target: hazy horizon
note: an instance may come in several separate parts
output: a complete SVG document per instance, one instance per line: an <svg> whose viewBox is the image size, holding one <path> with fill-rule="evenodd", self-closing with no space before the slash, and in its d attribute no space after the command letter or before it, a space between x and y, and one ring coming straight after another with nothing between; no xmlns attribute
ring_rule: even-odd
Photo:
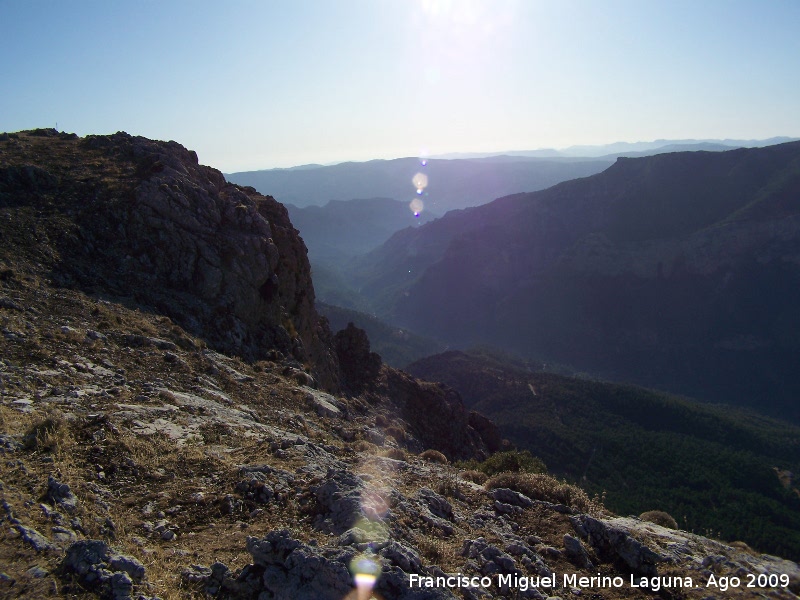
<svg viewBox="0 0 800 600"><path fill-rule="evenodd" d="M800 114L796 109L800 82L790 74L800 71L799 2L712 1L700 4L686 1L545 2L516 0L399 0L335 2L254 3L241 0L222 7L210 1L52 3L43 1L8 0L0 4L0 19L7 25L0 41L0 62L4 75L0 105L0 131L53 127L83 135L123 131L156 139L175 140L198 152L201 161L227 172L427 155L504 152L659 139L759 139L800 135Z"/></svg>
<svg viewBox="0 0 800 600"><path fill-rule="evenodd" d="M377 161L389 161L415 158L437 160L450 160L464 158L477 158L501 156L517 156L521 158L530 158L533 153L542 152L552 152L557 153L551 156L542 155L541 158L571 158L592 160L606 157L606 154L597 153L569 154L570 151L579 152L581 148L594 149L625 145L633 148L639 145L646 147L660 145L663 141L667 147L672 144L693 143L699 144L708 143L730 144L732 149L737 147L735 143L747 143L764 142L772 140L781 140L774 143L783 143L787 141L799 141L800 137L780 135L761 139L740 140L731 138L717 139L685 139L681 140L663 139L627 141L620 140L599 144L576 144L560 148L519 148L488 152L463 150L432 155L417 155L378 157L359 159L346 159L323 163L308 163L276 167L270 166L238 171L225 171L229 173L253 172L264 170L288 170L319 167L327 167L350 163L357 163Z"/></svg>

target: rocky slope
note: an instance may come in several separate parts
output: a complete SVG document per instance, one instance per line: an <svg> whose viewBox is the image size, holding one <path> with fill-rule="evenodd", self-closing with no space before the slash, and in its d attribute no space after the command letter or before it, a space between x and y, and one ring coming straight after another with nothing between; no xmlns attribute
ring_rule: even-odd
<svg viewBox="0 0 800 600"><path fill-rule="evenodd" d="M610 599L643 597L643 586L662 587L661 596L679 598L793 598L800 589L799 565L747 549L632 518L617 518L577 489L550 478L510 477L491 487L474 484L470 475L422 448L438 447L449 452L445 438L459 434L452 412L439 415L408 403L431 400L410 389L407 396L382 395L378 389L398 373L383 371L381 384L361 397L332 396L301 384L283 364L264 360L251 365L211 350L163 316L140 312L72 290L49 288L46 282L20 269L0 284L4 298L0 406L0 596L16 598L220 598L341 599L355 593L355 572L379 574L374 590L386 599L570 597L577 593ZM453 588L454 580L419 579L458 573L476 585ZM725 589L726 577L740 577L739 587ZM746 588L751 574L757 588Z"/></svg>
<svg viewBox="0 0 800 600"><path fill-rule="evenodd" d="M362 334L352 330L324 346L328 363L342 361L347 396L322 392L296 361L295 334L307 352L315 342L312 312L303 313L303 299L285 305L298 333L283 325L290 342L279 353L266 342L279 325L266 319L244 329L263 328L263 335L227 336L222 326L206 319L233 285L246 294L267 273L279 275L279 284L304 275L281 270L281 254L297 243L286 223L286 239L277 233L281 209L249 191L212 182L214 172L198 165L183 148L119 135L81 140L47 131L0 137L0 168L4 174L0 213L0 596L16 598L315 598L369 597L356 589L372 584L378 596L389 599L527 597L568 597L578 592L608 599L641 597L645 585L683 584L660 592L667 597L797 597L800 575L797 564L683 532L612 515L578 489L545 476L512 475L479 485L445 458L486 456L476 430L491 434L489 424L466 412L456 394L440 385L421 383L375 362ZM164 270L193 245L217 249L224 288L200 277L190 290L171 283ZM156 195L174 199L179 219L162 218L142 194L152 176L180 169L173 156L185 155L191 176L174 184L190 193ZM202 227L206 211L180 210L186 198L205 199L223 231L247 245L232 248ZM137 166L128 149L154 148L165 169L148 160ZM477 583L474 587L448 587L445 573L461 573ZM164 226L181 243L148 249ZM272 297L290 300L310 291L289 286ZM247 310L228 298L233 318L246 325ZM739 576L740 585L722 591L719 577ZM262 297L267 315L285 316ZM259 257L277 247L279 261ZM185 314L192 305L199 311L194 322ZM192 215L200 224L177 226Z"/></svg>

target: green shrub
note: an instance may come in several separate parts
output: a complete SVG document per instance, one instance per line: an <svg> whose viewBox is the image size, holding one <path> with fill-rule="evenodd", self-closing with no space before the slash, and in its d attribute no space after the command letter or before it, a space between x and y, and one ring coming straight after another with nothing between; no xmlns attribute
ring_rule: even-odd
<svg viewBox="0 0 800 600"><path fill-rule="evenodd" d="M492 455L482 462L478 462L474 460L461 462L458 466L464 469L481 471L490 477L503 472L547 473L547 467L540 458L532 456L528 450L508 450L510 451L499 452Z"/></svg>

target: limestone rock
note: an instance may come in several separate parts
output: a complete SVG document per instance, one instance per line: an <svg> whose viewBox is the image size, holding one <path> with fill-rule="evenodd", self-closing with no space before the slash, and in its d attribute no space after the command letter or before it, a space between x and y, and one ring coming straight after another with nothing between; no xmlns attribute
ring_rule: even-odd
<svg viewBox="0 0 800 600"><path fill-rule="evenodd" d="M564 540L565 554L569 560L579 567L589 569L593 568L593 564L586 550L580 540L568 534L564 534Z"/></svg>
<svg viewBox="0 0 800 600"><path fill-rule="evenodd" d="M349 568L358 557L378 569L379 574L374 590L382 597L398 600L450 600L455 598L449 589L443 588L424 589L409 587L408 572L426 573L416 552L396 542L390 542L381 549L377 555L359 555L350 547L328 549L311 546L293 538L288 530L270 532L263 538L250 537L247 541L247 549L253 557L253 564L246 566L235 579L230 574L222 584L223 598L270 598L277 600L313 599L318 600L340 600L354 591L354 580ZM204 571L199 577L211 577Z"/></svg>
<svg viewBox="0 0 800 600"><path fill-rule="evenodd" d="M145 576L145 567L134 558L114 553L105 542L97 540L83 540L74 543L67 550L60 567L60 575L66 580L75 579L83 588L96 591L102 598L112 600L126 600L132 598L135 583L141 583Z"/></svg>
<svg viewBox="0 0 800 600"><path fill-rule="evenodd" d="M383 367L377 385L373 388L376 394L391 396L401 409L403 418L410 424L411 428L407 433L420 441L425 449L434 449L443 453L452 460L476 458L481 459L488 457L487 448L480 436L469 424L469 415L458 393L445 385L418 381L406 373Z"/></svg>
<svg viewBox="0 0 800 600"><path fill-rule="evenodd" d="M48 477L47 492L47 497L57 504L65 510L70 513L74 512L77 508L78 499L71 490L68 484L58 482L52 475Z"/></svg>
<svg viewBox="0 0 800 600"><path fill-rule="evenodd" d="M324 483L312 489L321 511L314 523L315 528L336 534L340 534L351 528L362 513L361 500L360 496L363 486L363 482L359 477L348 471L341 472L330 469Z"/></svg>
<svg viewBox="0 0 800 600"><path fill-rule="evenodd" d="M496 488L491 491L490 494L495 500L502 503L524 508L527 508L533 506L534 502L529 498L523 494L507 488Z"/></svg>
<svg viewBox="0 0 800 600"><path fill-rule="evenodd" d="M453 521L454 518L453 507L447 499L431 490L427 488L421 488L417 493L418 497L425 506L435 515L441 518Z"/></svg>
<svg viewBox="0 0 800 600"><path fill-rule="evenodd" d="M35 529L18 524L15 526L21 536L22 540L31 546L32 548L38 552L42 552L56 549L57 548Z"/></svg>
<svg viewBox="0 0 800 600"><path fill-rule="evenodd" d="M651 576L657 573L657 564L663 561L663 557L633 537L628 531L585 514L570 517L570 521L578 534L587 540L602 558L618 563L624 568L637 575Z"/></svg>
<svg viewBox="0 0 800 600"><path fill-rule="evenodd" d="M470 411L468 418L468 423L480 436L485 443L490 453L498 452L503 449L503 439L499 429L492 421L483 415L474 411Z"/></svg>

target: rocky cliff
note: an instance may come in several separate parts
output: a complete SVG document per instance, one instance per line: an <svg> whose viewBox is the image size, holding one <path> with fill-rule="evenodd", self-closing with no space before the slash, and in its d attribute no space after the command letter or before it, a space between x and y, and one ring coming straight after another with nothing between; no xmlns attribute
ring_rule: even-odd
<svg viewBox="0 0 800 600"><path fill-rule="evenodd" d="M166 315L219 350L256 360L276 351L310 367L324 386L337 386L337 364L330 350L329 334L314 310L314 294L305 247L290 222L285 208L272 198L226 182L220 171L199 164L196 154L173 142L158 142L121 133L82 139L48 130L8 135L0 144L0 201L22 220L2 239L7 260L27 251L49 269L53 282L106 296L126 297L143 308Z"/></svg>

